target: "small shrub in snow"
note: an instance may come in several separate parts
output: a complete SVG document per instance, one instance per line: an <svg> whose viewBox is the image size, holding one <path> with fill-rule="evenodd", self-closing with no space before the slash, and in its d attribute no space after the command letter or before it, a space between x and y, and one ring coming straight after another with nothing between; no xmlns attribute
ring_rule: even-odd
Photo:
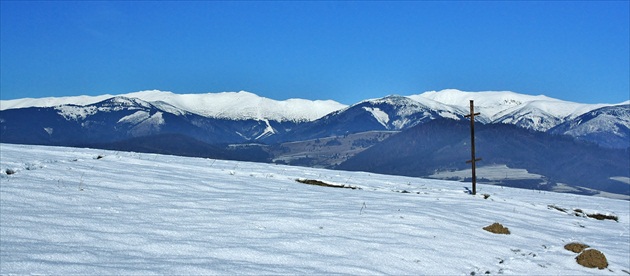
<svg viewBox="0 0 630 276"><path fill-rule="evenodd" d="M618 217L613 215L606 215L597 213L595 214L587 214L588 217L593 218L599 220L613 220L617 222L618 222Z"/></svg>
<svg viewBox="0 0 630 276"><path fill-rule="evenodd" d="M557 210L561 212L567 213L567 209L563 208L553 205L548 205L549 210L550 209L554 209Z"/></svg>
<svg viewBox="0 0 630 276"><path fill-rule="evenodd" d="M584 251L576 257L577 263L583 266L590 268L594 268L603 269L609 266L605 255L601 252L595 249L589 249Z"/></svg>
<svg viewBox="0 0 630 276"><path fill-rule="evenodd" d="M347 185L340 185L327 183L319 180L307 179L296 179L296 181L300 183L318 186L330 187L335 188L343 188L354 189L358 189L360 190L361 188L353 186Z"/></svg>
<svg viewBox="0 0 630 276"><path fill-rule="evenodd" d="M491 225L484 227L483 229L489 232L497 234L510 234L510 232L508 228L503 226L502 224L496 222Z"/></svg>
<svg viewBox="0 0 630 276"><path fill-rule="evenodd" d="M584 249L589 248L589 246L581 243L575 242L567 244L564 247L565 249L575 253L579 253L583 251Z"/></svg>
<svg viewBox="0 0 630 276"><path fill-rule="evenodd" d="M574 209L573 211L573 215L580 217L586 217L593 218L599 220L613 220L617 222L618 222L618 217L614 215L607 215L599 213L588 214L586 213L581 209ZM566 213L570 214L567 209L559 207L552 205L548 205L548 209L553 209Z"/></svg>

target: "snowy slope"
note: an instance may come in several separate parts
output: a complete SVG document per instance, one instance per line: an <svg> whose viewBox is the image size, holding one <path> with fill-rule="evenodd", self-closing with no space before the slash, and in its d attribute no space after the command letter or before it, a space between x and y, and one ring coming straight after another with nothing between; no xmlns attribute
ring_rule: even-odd
<svg viewBox="0 0 630 276"><path fill-rule="evenodd" d="M238 274L315 274L478 275L483 274L550 275L626 275L630 269L630 208L627 201L479 185L477 197L466 194L462 183L412 178L274 165L84 149L0 144L0 274L98 274L102 275L193 274L215 275ZM577 254L565 250L562 246L573 241L585 243L605 254L609 267L601 270L582 267L574 261ZM550 205L569 210L580 209L585 213L599 213L617 216L619 221L593 219L559 211ZM296 182L296 178L316 179L330 183L361 188L354 190L307 185ZM511 230L511 235L496 235L481 229L495 222L501 223Z"/></svg>
<svg viewBox="0 0 630 276"><path fill-rule="evenodd" d="M109 98L118 96L138 99L153 103L163 102L186 111L209 117L227 119L248 119L284 121L311 121L330 113L346 106L331 100L319 100L313 101L302 99L290 99L282 101L274 100L243 91L239 92L208 93L202 94L178 94L155 90L117 95L85 96L34 99L30 98L13 100L0 101L0 110L28 107L49 107L66 104L87 105L102 101Z"/></svg>

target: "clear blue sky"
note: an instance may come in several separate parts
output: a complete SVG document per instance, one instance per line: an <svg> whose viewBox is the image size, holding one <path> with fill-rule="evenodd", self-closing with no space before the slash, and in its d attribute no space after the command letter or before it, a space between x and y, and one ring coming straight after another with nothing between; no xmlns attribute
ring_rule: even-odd
<svg viewBox="0 0 630 276"><path fill-rule="evenodd" d="M431 90L451 88L469 91L504 90L536 95L541 94L565 100L587 103L617 103L630 99L630 38L629 1L588 1L534 2L530 1L450 2L362 2L227 2L207 1L139 2L1 1L1 100L32 97L115 94L154 89L183 93L200 93L244 90L278 100L290 98L331 99L347 104L392 94L409 95Z"/></svg>

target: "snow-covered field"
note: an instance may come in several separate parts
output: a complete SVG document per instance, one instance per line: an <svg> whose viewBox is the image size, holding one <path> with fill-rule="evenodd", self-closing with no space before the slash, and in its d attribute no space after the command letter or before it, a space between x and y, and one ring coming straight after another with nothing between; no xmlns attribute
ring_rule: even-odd
<svg viewBox="0 0 630 276"><path fill-rule="evenodd" d="M463 183L356 172L348 172L276 165L86 149L0 144L0 274L100 274L325 274L467 275L476 274L589 274L630 275L630 206L628 201L480 185L476 197L468 194ZM564 244L575 241L585 243L605 254L609 264L607 269L585 268L575 262L577 254L563 249ZM346 189L309 185L296 182L297 178L318 180L333 184L352 186L361 189ZM481 229L497 221L510 229L510 235L493 234ZM598 220L574 214L577 208L588 214L595 213L618 216L618 220Z"/></svg>

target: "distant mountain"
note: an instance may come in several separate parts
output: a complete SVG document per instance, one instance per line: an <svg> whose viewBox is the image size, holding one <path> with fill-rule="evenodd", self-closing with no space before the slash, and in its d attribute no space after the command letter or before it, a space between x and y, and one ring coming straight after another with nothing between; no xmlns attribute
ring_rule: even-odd
<svg viewBox="0 0 630 276"><path fill-rule="evenodd" d="M539 131L546 131L570 118L574 118L582 114L595 109L611 105L599 104L583 104L559 100L542 95L535 96L520 94L508 91L465 92L453 89L447 89L447 90L427 92L409 97L413 99L427 98L448 105L464 108L468 114L469 101L474 99L475 111L481 113L477 119L482 122L487 123L496 123L513 124L527 129L531 129Z"/></svg>
<svg viewBox="0 0 630 276"><path fill-rule="evenodd" d="M550 133L567 135L578 138L578 139L595 143L604 147L625 149L630 147L630 103L624 105L620 105L604 107L585 113L556 126L549 131Z"/></svg>
<svg viewBox="0 0 630 276"><path fill-rule="evenodd" d="M371 131L398 131L439 118L460 119L469 112L469 100L474 100L475 110L481 113L477 118L478 122L509 124L538 131L549 131L554 128L553 134L567 135L580 139L593 142L605 147L623 148L628 136L623 132L627 127L627 118L615 118L628 113L616 112L602 117L586 125L577 122L582 120L577 118L585 113L612 105L592 105L567 102L543 96L530 96L507 91L467 92L451 89L432 91L410 96L390 96L378 99L366 100L348 107L333 101L313 101L298 99L276 101L247 92L234 92L178 95L170 92L155 91L143 91L107 98L112 95L32 99L23 99L0 101L0 119L5 128L3 141L29 141L33 143L56 143L73 144L82 139L109 140L113 141L133 137L171 133L183 134L204 142L217 143L239 143L249 141L259 141L267 143L304 140ZM51 119L78 133L70 137L47 133L61 127L53 127ZM137 107L116 102L109 104L118 108L113 110L107 109L107 102L113 99L132 101ZM20 137L20 132L9 133L5 129L13 123L18 124L11 127L24 133L31 133L31 137ZM162 116L168 116L170 123L162 126ZM26 111L14 111L26 107L42 107ZM25 123L39 116L47 117L32 123ZM187 122L176 128L174 123L182 120ZM58 114L67 120L57 120L54 114ZM101 124L100 129L94 129L95 125ZM77 121L81 121L81 127L76 126ZM102 112L111 114L103 117ZM134 114L126 114L133 109Z"/></svg>
<svg viewBox="0 0 630 276"><path fill-rule="evenodd" d="M30 141L34 143L74 143L83 139L114 140L140 136L173 133L188 135L203 142L239 143L247 141L260 141L268 143L303 140L371 131L398 131L439 118L460 119L469 112L469 100L474 100L475 110L481 113L477 118L478 122L509 124L538 131L548 131L555 127L553 134L569 135L576 138L593 142L605 147L624 148L626 138L627 118L615 118L628 113L618 112L608 114L586 125L577 122L579 116L594 110L611 106L602 104L592 105L567 102L543 96L530 96L507 91L469 92L449 89L437 92L432 91L410 96L390 96L378 99L366 100L348 107L333 101L313 101L298 99L276 101L247 92L234 92L178 95L170 92L155 91L143 91L106 98L112 95L10 100L0 102L0 124L4 124L4 141ZM51 119L76 132L72 137L47 133L60 127L53 127ZM20 137L20 133L10 133L5 130L13 123L11 127L33 135L32 137ZM132 102L138 107L121 104L122 99ZM116 109L107 109L107 101L118 100L111 104ZM168 116L170 123L162 126L163 116ZM39 116L47 117L35 122L25 123ZM174 122L183 121L187 122L176 128ZM58 120L54 114L60 114L65 120ZM20 111L14 111L28 107L41 107ZM99 130L93 128L101 123ZM75 126L81 120L81 127ZM27 118L19 114L28 114Z"/></svg>
<svg viewBox="0 0 630 276"><path fill-rule="evenodd" d="M180 110L211 118L235 120L266 120L283 122L287 121L296 122L310 121L321 117L331 112L341 109L347 106L331 100L322 101L322 100L313 101L301 99L290 99L282 101L278 101L256 95L245 91L235 92L197 94L177 94L155 90L116 95L86 96L32 99L33 98L0 101L0 110L30 107L52 107L62 105L72 105L87 106L115 97L134 98L157 105L165 103Z"/></svg>
<svg viewBox="0 0 630 276"><path fill-rule="evenodd" d="M272 133L282 133L294 126L294 122L273 122L266 120L258 120L250 119L234 120L211 118L188 112L162 102L152 103L133 98L115 97L97 103L84 106L72 105L64 105L53 107L34 107L4 110L0 112L0 136L2 142L70 146L89 144L111 143L137 137L167 134L177 134L184 135L203 142L212 144L223 143L240 143L268 135Z"/></svg>
<svg viewBox="0 0 630 276"><path fill-rule="evenodd" d="M291 136L277 138L281 139L295 141L351 134L372 131L398 131L439 118L448 118L461 119L464 111L456 107L449 106L426 99L414 100L407 97L393 95L378 99L366 100L341 110L329 114L319 119L301 124L291 131Z"/></svg>

